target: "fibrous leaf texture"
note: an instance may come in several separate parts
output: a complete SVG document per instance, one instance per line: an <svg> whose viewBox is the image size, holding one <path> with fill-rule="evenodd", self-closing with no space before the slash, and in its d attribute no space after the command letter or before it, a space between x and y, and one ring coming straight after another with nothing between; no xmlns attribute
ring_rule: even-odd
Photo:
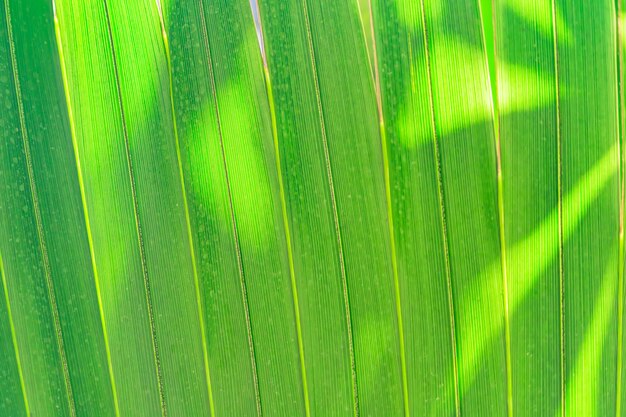
<svg viewBox="0 0 626 417"><path fill-rule="evenodd" d="M604 417L624 415L624 144L624 20L621 0L130 0L0 0L0 417L249 416L406 416Z"/></svg>

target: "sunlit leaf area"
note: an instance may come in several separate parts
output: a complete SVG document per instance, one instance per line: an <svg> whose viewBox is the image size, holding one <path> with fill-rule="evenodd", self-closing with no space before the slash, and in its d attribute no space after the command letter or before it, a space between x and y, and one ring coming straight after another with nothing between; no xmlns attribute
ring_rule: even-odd
<svg viewBox="0 0 626 417"><path fill-rule="evenodd" d="M624 334L624 54L626 50L626 15L619 0L117 0L0 0L0 417L626 417Z"/></svg>

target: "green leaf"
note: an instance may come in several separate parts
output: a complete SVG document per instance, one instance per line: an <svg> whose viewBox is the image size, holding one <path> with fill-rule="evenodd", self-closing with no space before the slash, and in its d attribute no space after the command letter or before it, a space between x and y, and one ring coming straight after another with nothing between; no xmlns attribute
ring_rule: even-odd
<svg viewBox="0 0 626 417"><path fill-rule="evenodd" d="M619 173L620 177L620 205L619 252L618 265L619 269L617 292L618 296L617 307L617 382L615 385L615 391L616 401L615 408L617 416L622 416L624 412L623 406L624 400L624 331L624 269L626 266L624 263L624 203L626 191L625 182L626 153L624 150L624 133L626 130L625 124L626 120L625 114L626 96L624 88L624 50L626 38L625 27L626 21L624 17L624 4L622 0L616 1L617 23L615 28L617 33L617 59L619 102L619 142L620 146L619 165L620 169Z"/></svg>
<svg viewBox="0 0 626 417"><path fill-rule="evenodd" d="M383 167L386 162L383 156L377 120L375 95L356 2L343 1L332 2L264 0L259 3L268 65L268 81L285 200L290 228L295 274L299 293L304 351L308 382L311 414L344 415L350 410L366 415L399 415L406 409L406 368L402 327L402 310L390 232Z"/></svg>
<svg viewBox="0 0 626 417"><path fill-rule="evenodd" d="M584 3L505 0L496 3L496 46L504 192L507 257L511 324L511 352L514 413L524 415L560 415L563 408L568 415L612 415L615 411L615 368L616 346L619 222L617 84L616 16L613 1ZM528 105L518 109L505 105L513 98L518 101L520 96L528 96Z"/></svg>
<svg viewBox="0 0 626 417"><path fill-rule="evenodd" d="M621 0L578 2L562 0L260 0L260 4L243 0L0 0L0 415L21 417L224 416L599 416L623 414L624 170L623 18Z"/></svg>
<svg viewBox="0 0 626 417"><path fill-rule="evenodd" d="M24 380L31 413L35 415L72 415L89 412L114 415L114 396L110 379L107 347L103 341L103 325L83 214L76 162L71 145L69 128L56 49L51 4L42 0L28 3L7 0L2 2L2 76L5 110L1 114L4 136L1 142L1 175L3 187L1 241L8 302L12 309L16 341L22 356Z"/></svg>
<svg viewBox="0 0 626 417"><path fill-rule="evenodd" d="M3 263L0 256L0 277L2 281L3 297L0 297L0 336L0 353L4 360L2 371L0 371L0 389L3 393L2 401L0 403L0 411L4 415L24 416L29 414L29 409L28 400L26 396L19 352L17 345L13 317L9 301Z"/></svg>
<svg viewBox="0 0 626 417"><path fill-rule="evenodd" d="M142 413L149 408L149 414L190 415L209 415L212 410L210 376L206 335L207 325L183 173L178 130L175 121L169 49L157 3L148 0L126 5L119 3L58 2L60 42L63 46L66 69L68 98L74 117L76 151L82 158L86 199L91 221L95 262L102 259L100 273L103 278L103 311L109 322L113 370L122 382L117 388L121 414ZM141 345L129 351L127 344L129 339ZM134 330L128 324L129 316L134 322ZM119 230L111 230L111 224L120 226ZM127 260L126 265L119 262L120 256ZM143 398L137 396L138 391L145 393ZM120 242L129 244L119 249ZM102 141L89 140L100 136ZM110 167L117 171L112 177ZM95 48L83 48L86 43Z"/></svg>
<svg viewBox="0 0 626 417"><path fill-rule="evenodd" d="M505 415L507 410L503 294L499 234L493 118L486 56L484 47L478 2L466 2L461 5L451 1L373 1L378 71L385 134L390 163L390 185L401 281L408 311L403 316L415 318L407 328L407 341L410 375L409 394L413 415L458 415L461 409L470 414ZM420 375L433 375L426 385ZM426 301L421 305L409 302L418 298Z"/></svg>
<svg viewBox="0 0 626 417"><path fill-rule="evenodd" d="M168 37L171 41L174 93L183 159L183 170L190 196L190 207L201 277L209 327L207 341L215 415L302 415L305 411L300 357L301 351L297 293L291 272L270 115L263 75L261 56L249 3L245 0L231 0L192 2L173 0L163 4Z"/></svg>

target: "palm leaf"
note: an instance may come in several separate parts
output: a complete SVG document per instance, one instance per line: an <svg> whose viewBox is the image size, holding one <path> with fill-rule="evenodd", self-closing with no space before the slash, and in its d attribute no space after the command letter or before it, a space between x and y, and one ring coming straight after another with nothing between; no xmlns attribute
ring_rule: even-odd
<svg viewBox="0 0 626 417"><path fill-rule="evenodd" d="M610 1L583 5L557 1L552 3L507 1L497 3L497 55L506 233L509 266L513 394L515 411L524 415L549 415L559 409L582 415L609 415L615 408L615 385L600 382L616 380L615 365L610 359L616 356L616 337L619 228L618 139L615 11ZM521 109L516 105L525 94L534 107ZM538 45L532 50L522 47L529 44ZM523 30L530 25L537 27L535 31ZM539 394L543 401L532 404Z"/></svg>
<svg viewBox="0 0 626 417"><path fill-rule="evenodd" d="M382 167L386 162L381 151L373 86L356 3L282 2L268 0L259 3L268 65L268 82L276 128L276 138L288 221L293 232L292 251L299 292L304 359L308 381L311 414L358 412L365 414L397 414L403 411L406 380L401 313L394 253L389 237L390 229Z"/></svg>
<svg viewBox="0 0 626 417"><path fill-rule="evenodd" d="M491 415L503 415L506 411L506 375L501 260L499 240L494 135L487 63L482 36L478 3L469 3L461 7L448 1L399 2L394 4L373 0L378 60L378 72L385 133L391 163L390 178L395 225L407 300L426 299L422 306L406 302L411 309L404 315L414 318L409 336L412 365L412 415L448 415L458 413L461 408L471 414L482 412ZM438 375L425 385L421 374ZM449 388L445 395L437 395L443 385ZM435 320L420 320L430 314ZM491 340L485 340L484 335L490 333ZM421 199L410 198L421 194Z"/></svg>
<svg viewBox="0 0 626 417"><path fill-rule="evenodd" d="M621 1L421 0L258 0L138 0L120 3L109 0L1 0L0 37L0 182L0 416L472 416L621 415L623 390L623 82Z"/></svg>
<svg viewBox="0 0 626 417"><path fill-rule="evenodd" d="M76 160L73 153L67 109L62 92L61 73L56 53L51 5L45 2L34 2L31 10L22 2L2 2L3 91L7 91L2 119L5 132L11 132L2 142L2 176L4 187L1 248L4 264L5 295L12 312L15 340L20 352L27 398L32 412L53 415L73 415L89 409L101 413L114 413L113 393L109 380L107 348L103 342L103 325L100 314L97 288L91 263L88 239L82 208Z"/></svg>
<svg viewBox="0 0 626 417"><path fill-rule="evenodd" d="M191 3L183 1L164 2L164 14L172 45L173 82L183 153L183 170L190 189L193 226L196 231L197 259L201 259L199 272L203 282L209 329L207 340L214 402L216 416L231 413L240 415L271 414L284 410L304 410L300 371L297 318L293 308L298 296L292 294L292 278L282 211L269 106L264 83L261 58L249 4L245 1ZM266 409L262 404L266 401L273 405Z"/></svg>
<svg viewBox="0 0 626 417"><path fill-rule="evenodd" d="M93 238L93 258L102 279L102 314L107 323L111 354L111 373L125 382L114 388L118 397L119 414L147 412L156 416L171 408L174 412L207 416L210 391L205 335L206 330L188 210L180 163L180 151L169 82L170 62L157 4L153 2L138 2L127 8L116 2L57 2L59 43L66 81L65 87L73 117L75 150L81 161L86 206ZM141 345L128 350L128 338ZM95 48L82 48L84 44L94 44Z"/></svg>

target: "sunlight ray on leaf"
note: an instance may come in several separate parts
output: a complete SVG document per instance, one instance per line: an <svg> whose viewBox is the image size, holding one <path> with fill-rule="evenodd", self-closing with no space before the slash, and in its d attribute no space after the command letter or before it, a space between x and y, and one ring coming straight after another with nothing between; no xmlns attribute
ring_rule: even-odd
<svg viewBox="0 0 626 417"><path fill-rule="evenodd" d="M518 1L496 2L496 46L499 104L503 107L508 95L547 92L546 100L532 109L499 114L505 206L505 240L510 249L507 257L511 322L512 368L514 410L525 415L545 416L560 410L564 413L570 401L577 401L568 393L570 373L584 344L582 333L591 320L591 307L599 288L599 281L618 250L618 160L615 55L614 4L610 1L576 5L566 1ZM605 389L591 381L587 391L604 396L593 413L606 414L612 407L613 388ZM515 77L510 90L501 87L510 61L527 68L527 77ZM610 379L613 371L604 367L601 375L592 381ZM609 279L617 281L617 266ZM544 81L552 79L552 87ZM534 401L540 395L543 401Z"/></svg>
<svg viewBox="0 0 626 417"><path fill-rule="evenodd" d="M251 139L234 141L232 153L237 155L238 161L245 169L235 171L230 175L232 183L237 184L241 194L246 196L246 201L238 208L241 212L237 222L239 236L257 251L262 251L274 231L272 218L274 209L268 182L259 182L259 179L266 175L263 154L257 151L252 137ZM189 162L190 166L206 167L211 166L212 155L221 155L220 140L201 141L192 138L197 133L216 124L214 104L207 102L202 105L188 118L192 121L188 126L185 122L182 136L189 137ZM232 127L232 135L239 138L247 138L254 130L257 122L255 114L239 106L240 97L237 91L244 86L241 81L235 78L224 83L220 88L220 95L223 99L224 104L220 110L221 119L236 120ZM216 200L223 198L226 185L223 180L224 172L211 170L205 178L191 183L192 191L199 205L206 207L225 203ZM216 213L221 228L231 229L231 217L227 209Z"/></svg>
<svg viewBox="0 0 626 417"><path fill-rule="evenodd" d="M553 90L554 80L547 76L542 77L531 70L518 65L500 64L498 81L500 92L500 111L504 114L526 111L531 112L536 109L554 103L554 94ZM423 84L417 79L426 72L424 60L415 57L410 72L411 76L410 89L407 85L404 99L395 117L399 126L399 138L407 148L418 148L431 141L431 130L427 123L415 123L412 96L423 96L427 93ZM434 70L441 72L452 66L460 68L458 77L466 83L473 78L476 66L484 66L485 57L483 52L472 46L451 38L444 42L443 50L438 53L447 58L447 62L442 60ZM491 110L486 103L491 100L490 96L484 95L482 101L476 101L464 116L461 112L452 112L442 115L438 124L438 130L441 135L450 135L460 130L468 128L472 125L488 122L492 117ZM530 80L539 82L545 88L530 90L518 89L517 86L524 84ZM411 50L410 54L420 54L419 50L415 51Z"/></svg>
<svg viewBox="0 0 626 417"><path fill-rule="evenodd" d="M486 52L482 52L482 61L465 44L452 42L445 34L448 28L463 29L467 38L480 48L484 47L479 2L468 2L459 8L455 1L442 1L444 11L436 22L427 13L427 35L431 43L434 110L437 131L441 141L441 165L450 247L452 284L454 297L459 371L465 367L473 350L483 337L486 328L504 319L503 275L500 267L487 270L489 265L502 262L498 222L496 160L492 100ZM502 331L479 362L477 378L471 382L460 372L461 409L489 414L506 415L508 407L506 391L506 341ZM476 61L473 74L458 63L473 56ZM443 133L438 131L453 121L464 128ZM476 114L489 114L485 121L476 120ZM482 323L483 327L476 329L473 323ZM439 1L426 1L427 6Z"/></svg>
<svg viewBox="0 0 626 417"><path fill-rule="evenodd" d="M494 12L496 41L495 52L497 59L495 63L498 87L499 123L503 185L504 217L504 239L508 248L507 259L508 288L511 340L513 405L516 413L541 416L552 413L561 401L560 302L559 278L560 274L561 244L569 239L573 230L560 229L560 209L583 209L576 214L578 219L583 218L588 207L576 205L567 208L569 198L575 203L575 195L560 196L560 173L557 131L557 97L551 1L534 1L518 5L527 17L521 20L518 13L511 13L510 2L496 2ZM504 112L510 101L524 95L541 95L546 99L523 111ZM611 157L610 153L605 159L605 166L594 175L588 170L584 178L591 178L593 185L596 176L609 172ZM525 66L524 77L508 71L509 61ZM588 184L581 180L576 190L581 193ZM548 22L547 35L539 22ZM543 402L531 401L541 393ZM531 50L528 44L536 45ZM605 176L604 183L611 177Z"/></svg>
<svg viewBox="0 0 626 417"><path fill-rule="evenodd" d="M554 80L547 74L543 74L526 68L521 66L510 65L505 63L498 64L498 90L499 110L501 117L505 117L509 116L514 118L516 113L526 112L531 113L543 107L551 106L555 101ZM537 88L529 89L522 88L532 83L536 84ZM560 95L566 95L566 89L560 91Z"/></svg>
<svg viewBox="0 0 626 417"><path fill-rule="evenodd" d="M624 227L625 129L623 0L157 0L0 0L0 415L10 417L211 417L430 416L585 417L624 416Z"/></svg>
<svg viewBox="0 0 626 417"><path fill-rule="evenodd" d="M509 301L509 310L513 319L529 296L541 284L540 279L557 261L559 253L559 243L555 228L557 221L558 211L555 207L550 214L527 236L509 248L507 265L510 271L518 271L521 277L511 283L511 291ZM617 174L617 167L614 162L617 145L615 145L579 181L569 194L563 197L563 212L569 212L572 220L563 231L563 240L566 244L572 237L577 228L585 218L596 201L612 182ZM502 322L484 328L484 323L478 323L474 325L476 333L481 329L485 338L470 352L466 366L461 369L461 373L470 381L474 380L478 367L478 363L494 339L500 336ZM536 248L540 249L541 255L529 262L529 253L534 253ZM588 197L584 204L580 204L578 197L582 192L588 192ZM495 263L489 267L495 269L499 268L499 264Z"/></svg>
<svg viewBox="0 0 626 417"><path fill-rule="evenodd" d="M598 410L602 408L601 401L601 392L593 381L603 380L607 368L615 366L612 361L605 362L603 355L613 338L608 336L616 331L615 327L617 282L614 268L617 262L617 252L607 263L607 267L604 274L600 279L600 288L593 304L590 320L584 334L582 345L570 371L568 375L566 390L566 415L594 416L601 415ZM556 417L561 416L560 412L556 412Z"/></svg>
<svg viewBox="0 0 626 417"><path fill-rule="evenodd" d="M561 0L555 0L555 6L562 11L563 17L573 32L576 39L584 40L585 48L571 48L559 41L557 48L559 76L559 85L566 86L568 93L566 97L558 97L561 128L562 195L567 195L582 175L619 141L616 47L616 24L615 1L608 0L579 4ZM591 209L586 220L579 225L569 243L563 246L564 338L565 371L568 379L584 342L584 333L591 320L592 308L601 284L599 280L606 268L613 272L605 279L618 280L618 272L615 255L619 245L619 176L614 176ZM592 415L609 415L615 412L615 385L608 386L602 381L615 381L617 367L613 364L601 366L601 376L591 381L586 394L595 391L598 399L598 407ZM609 332L605 341L607 358L616 355L616 332ZM563 230L577 222L573 212L563 210ZM578 204L585 204L590 197L590 190L579 193ZM585 394L579 400L574 392L573 397L566 397L566 401L584 401ZM615 150L612 163L618 165L619 157ZM616 325L616 317L612 317L610 326ZM577 411L569 416L586 415ZM610 267L609 262L614 259L614 265Z"/></svg>

